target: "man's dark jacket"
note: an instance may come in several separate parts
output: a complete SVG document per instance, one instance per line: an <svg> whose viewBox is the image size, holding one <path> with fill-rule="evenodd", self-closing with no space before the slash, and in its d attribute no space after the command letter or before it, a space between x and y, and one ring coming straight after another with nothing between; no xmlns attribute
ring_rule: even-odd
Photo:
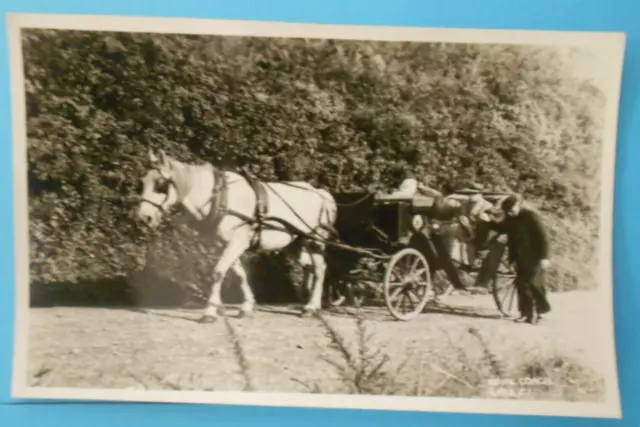
<svg viewBox="0 0 640 427"><path fill-rule="evenodd" d="M538 266L541 260L549 258L549 242L547 234L539 216L536 212L523 207L517 216L506 216L505 220L499 223L493 222L489 223L490 228L500 233L506 233L508 237L508 243L509 259L510 263L515 263L518 270L522 272L534 273Z"/></svg>

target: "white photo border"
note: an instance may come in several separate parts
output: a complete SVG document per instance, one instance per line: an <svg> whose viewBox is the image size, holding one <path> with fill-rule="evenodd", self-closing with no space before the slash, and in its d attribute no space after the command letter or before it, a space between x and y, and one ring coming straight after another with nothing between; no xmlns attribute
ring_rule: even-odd
<svg viewBox="0 0 640 427"><path fill-rule="evenodd" d="M46 399L189 403L386 410L468 413L559 416L605 418L622 418L615 351L613 299L613 219L615 163L619 106L626 39L625 33L513 30L358 26L180 18L163 18L119 16L36 14L8 13L6 17L9 44L13 130L13 152L16 279L14 356L13 363L12 397L16 399ZM29 387L27 380L27 340L29 324L29 254L26 119L21 30L36 28L99 31L300 38L322 38L370 41L401 41L491 44L565 45L588 46L599 51L608 67L605 91L607 98L601 158L601 197L599 257L601 264L599 293L602 306L602 326L611 340L601 343L609 368L606 378L606 395L603 403L505 400L501 399L412 397L260 392L209 392Z"/></svg>

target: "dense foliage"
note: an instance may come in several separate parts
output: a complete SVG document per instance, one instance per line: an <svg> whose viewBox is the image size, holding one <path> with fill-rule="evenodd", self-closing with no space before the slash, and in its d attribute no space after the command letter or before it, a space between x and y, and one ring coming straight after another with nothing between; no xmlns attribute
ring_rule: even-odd
<svg viewBox="0 0 640 427"><path fill-rule="evenodd" d="M520 191L543 211L552 230L556 264L573 282L584 279L584 264L591 260L597 219L600 136L603 97L593 85L571 78L564 60L567 56L547 47L496 45L392 43L62 31L30 30L23 32L28 126L31 256L32 276L37 283L76 282L128 274L147 262L161 276L171 276L183 282L198 281L211 253L180 220L150 247L130 218L131 198L144 171L148 147L162 148L184 161L208 161L227 168L248 164L263 179L302 179L334 189L386 189L395 184L397 166L413 168L432 185L446 191L474 179L495 190Z"/></svg>

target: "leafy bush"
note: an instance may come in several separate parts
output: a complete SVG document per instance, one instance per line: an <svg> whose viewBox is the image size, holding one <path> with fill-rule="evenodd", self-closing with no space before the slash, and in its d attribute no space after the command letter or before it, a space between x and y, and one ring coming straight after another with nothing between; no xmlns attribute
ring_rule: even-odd
<svg viewBox="0 0 640 427"><path fill-rule="evenodd" d="M135 225L130 216L138 179L144 174L147 148L162 148L184 161L207 161L221 167L248 166L263 179L301 179L340 190L386 189L395 184L394 169L412 167L433 185L446 191L474 179L493 189L522 192L546 213L549 224L560 232L553 234L554 256L562 261L576 252L575 240L591 256L596 235L600 137L603 96L592 84L571 78L562 53L548 47L497 45L393 43L295 39L224 37L46 30L23 31L28 127L31 259L32 277L36 283L73 282L118 276L140 269L152 257L152 270L180 282L205 283L212 251L180 220L152 243ZM581 282L584 264L559 272Z"/></svg>

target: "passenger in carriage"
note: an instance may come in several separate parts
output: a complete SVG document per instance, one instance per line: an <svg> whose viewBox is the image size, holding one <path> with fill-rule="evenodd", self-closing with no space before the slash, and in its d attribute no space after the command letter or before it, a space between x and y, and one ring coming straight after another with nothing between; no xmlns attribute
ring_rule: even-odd
<svg viewBox="0 0 640 427"><path fill-rule="evenodd" d="M463 212L460 218L462 226L469 230L471 226L470 221L474 222L480 219L484 221L490 221L486 213L495 207L482 196L482 187L478 184L472 184L472 188L476 189L478 194L466 195L459 195L453 194L445 196L443 193L429 186L423 181L417 179L415 174L409 171L403 171L403 179L396 191L392 193L392 196L408 197L413 197L418 194L424 196L434 198L434 208L441 212Z"/></svg>
<svg viewBox="0 0 640 427"><path fill-rule="evenodd" d="M486 224L490 221L490 216L487 214L496 208L492 203L485 199L482 193L485 188L481 185L473 182L464 189L466 194L462 194L454 192L446 196L450 204L457 203L458 215L458 230L454 234L454 239L451 243L451 253L453 258L459 260L461 270L472 270L478 251L483 247L488 235L488 228ZM475 194L468 194L469 190L475 191Z"/></svg>
<svg viewBox="0 0 640 427"><path fill-rule="evenodd" d="M482 194L483 187L476 183L472 183L467 190L476 190L477 194L459 194L453 193L446 196L441 192L425 184L424 181L418 180L413 172L404 170L401 173L402 181L392 196L403 197L412 197L419 195L433 198L433 208L441 217L455 219L458 224L451 228L451 246L452 256L460 262L460 268L464 270L471 270L476 257L477 248L482 246L487 236L486 224L490 219L487 213L495 208L492 203L485 199ZM483 225L475 228L474 224Z"/></svg>
<svg viewBox="0 0 640 427"><path fill-rule="evenodd" d="M411 197L415 196L417 193L425 196L432 197L436 200L442 199L443 195L442 193L424 184L424 183L417 179L415 174L409 171L403 171L403 177L401 182L396 191L391 194L398 195L405 195Z"/></svg>

